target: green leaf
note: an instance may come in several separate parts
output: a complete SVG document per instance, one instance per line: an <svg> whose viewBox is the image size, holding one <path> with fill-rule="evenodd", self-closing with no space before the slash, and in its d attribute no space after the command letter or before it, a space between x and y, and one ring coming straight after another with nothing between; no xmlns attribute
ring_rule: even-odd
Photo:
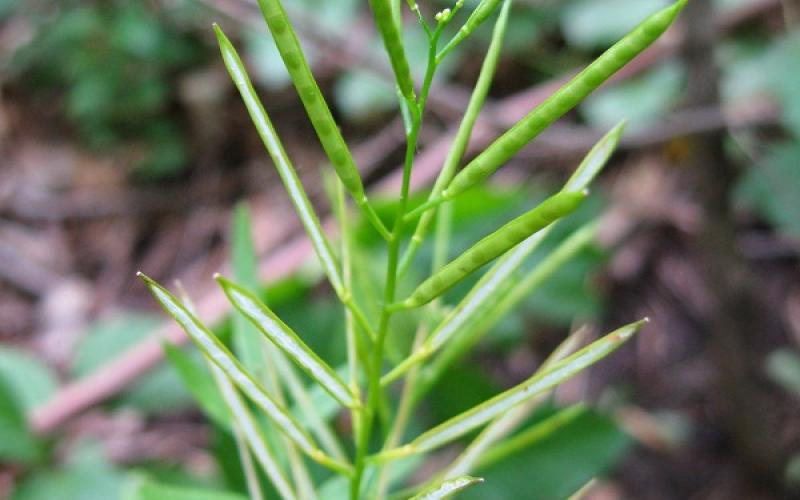
<svg viewBox="0 0 800 500"><path fill-rule="evenodd" d="M80 442L70 454L62 468L37 470L18 485L12 495L12 500L106 500L123 498L125 487L129 480L129 476L119 470L104 457L99 445L87 442Z"/></svg>
<svg viewBox="0 0 800 500"><path fill-rule="evenodd" d="M582 113L591 124L600 127L608 127L622 120L628 120L632 128L650 124L662 118L676 103L683 96L685 73L681 65L676 61L669 61L640 76L610 87L601 89L595 94L588 97L581 105Z"/></svg>
<svg viewBox="0 0 800 500"><path fill-rule="evenodd" d="M235 280L252 293L256 293L259 289L258 274L258 264L251 231L252 224L249 210L246 204L239 203L233 214L230 240L231 266ZM249 321L239 313L234 313L232 317L233 343L235 353L242 363L256 379L265 383L269 379L266 355L267 346L263 338ZM267 384L266 388L271 388L272 384Z"/></svg>
<svg viewBox="0 0 800 500"><path fill-rule="evenodd" d="M33 464L40 459L42 450L40 445L28 428L25 413L18 396L7 382L4 377L0 377L0 462L16 462L24 464Z"/></svg>
<svg viewBox="0 0 800 500"><path fill-rule="evenodd" d="M370 72L356 69L344 72L337 80L333 90L336 104L346 118L351 121L366 121L377 118L380 114L390 110L397 104L396 96L392 87L384 80Z"/></svg>
<svg viewBox="0 0 800 500"><path fill-rule="evenodd" d="M93 324L77 346L71 370L73 377L80 378L86 376L131 348L156 329L160 321L156 316L124 312L103 318ZM191 406L191 396L181 381L179 376L169 365L157 367L153 372L147 374L119 396L118 403L125 405L129 405L146 412L161 413Z"/></svg>
<svg viewBox="0 0 800 500"><path fill-rule="evenodd" d="M800 205L800 144L793 142L784 142L772 147L756 165L746 171L735 188L734 196L739 202L752 209L782 232L794 236L800 236Z"/></svg>
<svg viewBox="0 0 800 500"><path fill-rule="evenodd" d="M617 41L633 28L645 17L657 9L665 7L670 4L669 0L578 0L568 3L564 10L561 18L563 32L568 43L573 46L581 48L594 49L606 47Z"/></svg>
<svg viewBox="0 0 800 500"><path fill-rule="evenodd" d="M163 347L168 360L176 370L187 389L192 395L205 415L223 429L230 431L230 415L219 391L212 378L211 374L204 365L179 348L165 342Z"/></svg>
<svg viewBox="0 0 800 500"><path fill-rule="evenodd" d="M483 482L483 478L477 478L469 476L463 476L461 477L445 481L431 489L414 496L412 500L434 500L447 499L464 490L470 487Z"/></svg>
<svg viewBox="0 0 800 500"><path fill-rule="evenodd" d="M216 491L206 489L168 485L155 482L148 480L143 480L128 492L122 500L246 500L246 497L232 492Z"/></svg>
<svg viewBox="0 0 800 500"><path fill-rule="evenodd" d="M767 371L771 378L777 382L787 390L800 397L800 357L797 353L787 349L780 349L771 353L768 358L766 367Z"/></svg>
<svg viewBox="0 0 800 500"><path fill-rule="evenodd" d="M547 500L567 498L593 478L601 475L621 459L631 444L631 439L621 431L610 418L588 411L574 418L522 449L516 454L476 472L486 479L486 483L478 490L464 492L461 500L501 500L517 497L520 491L524 491L526 500ZM529 429L537 427L535 422Z"/></svg>
<svg viewBox="0 0 800 500"><path fill-rule="evenodd" d="M0 346L0 378L5 381L18 407L25 413L29 412L35 407L47 401L57 389L57 377L51 368L35 357L22 350L10 347Z"/></svg>
<svg viewBox="0 0 800 500"><path fill-rule="evenodd" d="M270 119L252 85L245 68L234 47L219 27L215 25L215 30L224 62L232 79L240 94L266 149L271 157L300 219L310 239L322 267L335 291L342 293L342 279L340 270L330 244L323 231L317 215L279 138Z"/></svg>

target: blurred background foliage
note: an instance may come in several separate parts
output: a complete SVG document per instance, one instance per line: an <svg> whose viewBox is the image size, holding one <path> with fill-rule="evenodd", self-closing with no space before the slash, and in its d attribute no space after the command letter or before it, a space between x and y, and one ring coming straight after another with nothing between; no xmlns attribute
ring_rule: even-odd
<svg viewBox="0 0 800 500"><path fill-rule="evenodd" d="M195 352L171 349L166 361L60 431L44 437L30 429L28 415L55 396L64 382L90 375L146 338L163 322L142 288L133 284L133 270L142 268L164 280L180 277L191 293L210 284L209 275L226 261L230 207L239 199L249 200L257 220L253 231L261 253L290 240L283 198L242 108L225 77L209 26L213 20L229 26L316 203L324 212L326 204L316 167L323 162L280 59L252 3L245 0L0 0L0 143L4 153L0 170L0 419L0 495L19 500L88 500L237 499L246 495L233 438L218 417L219 398ZM568 118L568 127L516 161L489 187L470 191L454 203L451 256L543 198L587 149L584 138L627 118L629 143L588 203L547 239L542 255L585 221L628 205L624 236L581 252L491 330L475 352L451 367L411 425L412 432L451 416L526 376L568 330L584 323L604 326L650 313L655 317L653 339L563 391L534 416L531 424L547 420L559 408L586 397L596 405L536 438L509 458L479 471L488 481L463 498L565 498L594 477L605 477L600 493L637 498L749 498L731 473L741 466L713 404L712 365L696 314L709 292L693 284L698 267L661 268L695 258L687 241L702 221L703 202L688 201L694 190L680 164L692 149L692 126L706 123L680 116L686 101L687 67L677 51L647 69L599 90ZM800 105L800 25L795 1L722 0L714 2L716 19L740 19L714 43L714 57L720 69L721 102L697 116L721 116L725 153L736 166L730 220L788 335L766 334L756 365L782 404L772 425L786 447L779 479L763 491L800 484L800 431L777 416L797 411L800 392L798 251L800 247ZM351 144L365 144L396 120L396 94L386 75L386 61L362 1L284 0L324 90ZM581 67L667 0L532 0L516 2L492 96L496 103ZM264 299L330 364L344 363L342 314L309 261L294 272L265 284ZM485 26L440 69L438 89L444 102L435 105L426 146L456 122L459 103L476 76L491 28ZM385 260L375 235L365 226L358 229L356 291L377 306L374 278ZM391 175L399 160L396 143L375 141L366 178L372 185ZM405 34L413 71L422 72L427 41L409 16ZM414 318L398 322L390 351L407 349ZM405 286L410 289L430 267L432 248L425 246ZM464 282L444 300L452 305L475 281ZM320 393L317 407L332 414L332 402ZM449 4L420 2L429 15ZM377 207L385 221L393 217L392 204ZM338 431L347 434L350 423L333 415ZM226 340L230 327L224 320L216 330ZM684 128L659 138L676 123ZM336 499L336 483L324 490Z"/></svg>

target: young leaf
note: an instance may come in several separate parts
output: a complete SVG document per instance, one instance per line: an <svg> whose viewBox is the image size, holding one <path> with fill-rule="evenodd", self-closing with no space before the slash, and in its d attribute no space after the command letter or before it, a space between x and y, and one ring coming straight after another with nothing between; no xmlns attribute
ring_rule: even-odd
<svg viewBox="0 0 800 500"><path fill-rule="evenodd" d="M548 370L534 375L526 381L463 413L424 433L407 445L375 455L371 459L379 462L430 451L450 442L521 404L540 393L561 383L610 354L633 336L647 321L647 319L625 326L611 333L562 361L555 364Z"/></svg>
<svg viewBox="0 0 800 500"><path fill-rule="evenodd" d="M341 380L333 369L323 361L284 323L254 295L241 287L218 275L216 278L231 303L268 338L343 405L350 408L358 405L346 384Z"/></svg>
<svg viewBox="0 0 800 500"><path fill-rule="evenodd" d="M549 198L532 210L513 220L480 241L422 283L402 304L402 308L413 308L427 303L443 293L467 276L488 262L503 254L529 237L561 218L575 211L588 194L584 191L579 192L560 192Z"/></svg>
<svg viewBox="0 0 800 500"><path fill-rule="evenodd" d="M412 500L437 500L446 499L469 487L483 482L483 478L477 478L469 476L464 476L445 481L431 489L414 496Z"/></svg>
<svg viewBox="0 0 800 500"><path fill-rule="evenodd" d="M174 318L199 348L213 363L221 368L225 373L255 404L259 406L274 423L282 431L304 451L317 460L321 454L310 436L297 423L285 408L274 401L264 388L250 376L217 337L209 330L171 294L164 288L142 273L138 273L156 299L168 314Z"/></svg>
<svg viewBox="0 0 800 500"><path fill-rule="evenodd" d="M230 416L222 396L210 377L208 370L182 350L174 345L164 342L163 347L167 359L176 370L186 388L190 392L204 414L222 429L230 430Z"/></svg>
<svg viewBox="0 0 800 500"><path fill-rule="evenodd" d="M247 204L241 203L236 206L232 219L230 238L230 258L232 271L235 279L247 289L255 292L259 287L258 278L257 259L251 232L252 223ZM239 314L232 314L232 321L233 325L232 332L234 351L244 366L256 379L265 383L266 387L272 391L274 384L268 383L270 374L265 364L265 344L263 338L247 320Z"/></svg>
<svg viewBox="0 0 800 500"><path fill-rule="evenodd" d="M335 258L330 245L322 229L318 218L287 154L268 116L253 87L245 68L234 47L219 27L215 25L215 30L224 62L232 79L240 94L260 136L274 163L315 250L323 269L335 290L340 293L342 289L342 278Z"/></svg>

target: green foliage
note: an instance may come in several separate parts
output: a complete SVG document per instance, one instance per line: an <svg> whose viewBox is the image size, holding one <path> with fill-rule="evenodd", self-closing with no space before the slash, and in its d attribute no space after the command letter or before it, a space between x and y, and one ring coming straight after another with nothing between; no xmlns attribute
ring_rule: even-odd
<svg viewBox="0 0 800 500"><path fill-rule="evenodd" d="M117 357L139 342L143 336L152 331L158 323L157 317L134 313L123 313L101 319L93 324L77 346L71 368L72 375L77 378L84 377L101 367L107 360ZM116 400L117 404L132 407L146 413L164 413L187 407L191 404L192 398L182 384L176 371L171 366L160 366L120 394Z"/></svg>
<svg viewBox="0 0 800 500"><path fill-rule="evenodd" d="M780 230L792 236L800 236L800 220L796 217L800 210L800 170L797 165L800 160L800 144L793 142L785 142L772 147L758 163L748 170L741 178L734 194L739 201L753 209Z"/></svg>
<svg viewBox="0 0 800 500"><path fill-rule="evenodd" d="M57 384L56 374L42 361L22 350L9 347L0 347L0 379L6 383L18 407L26 412L31 410L36 406L48 400L55 391Z"/></svg>
<svg viewBox="0 0 800 500"><path fill-rule="evenodd" d="M463 391L447 380L448 370L511 310L591 244L596 224L563 224L587 197L587 190L618 144L625 124L616 125L589 153L566 184L535 207L512 207L518 216L476 243L467 237L457 245L461 251L450 260L459 214L451 200L470 197L467 191L483 181L554 121L563 116L663 33L687 2L682 0L652 15L456 173L492 80L510 15L511 0L482 0L463 18L461 0L428 20L415 2L407 2L428 41L422 85L415 86L397 0L370 0L375 23L395 77L400 110L405 122L406 148L400 197L378 210L366 198L357 167L309 68L307 59L280 0L258 0L275 44L338 179L326 184L342 235L337 246L330 242L234 46L219 26L215 26L223 61L282 180L340 306L335 325L327 316L321 324L314 309L295 320L285 316L277 303L264 304L256 291L254 258L245 212L238 211L232 232L235 282L218 276L218 281L236 309L263 337L243 336L245 322L234 320L234 352L207 328L189 306L151 279L139 273L158 302L187 331L210 368L216 391L207 382L207 375L176 351L170 350L187 384L205 377L195 390L206 413L223 420L222 398L227 416L251 497L262 495L257 466L283 498L339 497L362 498L442 498L481 481L468 474L518 455L543 449L574 422L592 417L580 407L566 409L518 431L555 387L611 354L636 334L645 321L630 323L582 348L579 334L570 335L545 363L520 384L499 393L489 386L483 398L458 402L464 410L437 423L416 419L414 412L423 397L435 390ZM436 72L451 51L496 15L490 50L446 164L428 200L412 211L410 180L428 98ZM561 442L545 473L552 475L552 495L570 495L616 457L624 442L614 428L583 422L594 438ZM428 453L474 435L483 428L453 463L428 482L400 490ZM370 246L383 250L377 259L350 222L350 207L358 207L368 224ZM331 421L337 411L350 413L351 445L342 447ZM421 286L403 279L418 250L431 256L431 273L414 268L413 281L423 276ZM322 331L325 343L344 346L344 361L319 348L313 334ZM579 450L581 467L567 470L565 457ZM437 230L430 251L423 243L429 225ZM396 380L404 381L399 399L387 396ZM468 206L476 213L486 212L485 198ZM242 394L262 413L256 418ZM496 261L482 276L476 271L491 261ZM452 308L445 302L466 291ZM410 224L418 214L424 217L415 229ZM268 366L259 372L257 359Z"/></svg>
<svg viewBox="0 0 800 500"><path fill-rule="evenodd" d="M788 391L794 394L795 396L800 397L800 356L795 352L786 349L782 349L771 353L767 360L766 369L771 378L783 386Z"/></svg>
<svg viewBox="0 0 800 500"><path fill-rule="evenodd" d="M145 178L154 178L172 175L185 167L188 154L180 124L165 113L175 96L169 77L199 61L201 45L181 31L159 12L141 3L118 1L89 3L73 1L62 1L51 16L32 16L38 30L30 43L17 53L12 67L35 90L43 94L66 92L63 103L66 115L88 146L100 150L118 149L125 145L137 160L135 173Z"/></svg>
<svg viewBox="0 0 800 500"><path fill-rule="evenodd" d="M13 462L31 464L39 460L41 455L41 447L28 429L25 411L10 384L0 377L0 462Z"/></svg>
<svg viewBox="0 0 800 500"><path fill-rule="evenodd" d="M56 498L66 500L105 500L122 498L128 479L124 473L107 462L98 446L92 443L81 442L62 467L39 470L29 477L12 493L12 500L50 500Z"/></svg>

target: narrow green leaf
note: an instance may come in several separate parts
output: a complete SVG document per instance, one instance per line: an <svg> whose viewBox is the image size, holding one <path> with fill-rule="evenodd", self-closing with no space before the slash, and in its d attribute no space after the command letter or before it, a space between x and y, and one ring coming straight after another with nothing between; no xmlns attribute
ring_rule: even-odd
<svg viewBox="0 0 800 500"><path fill-rule="evenodd" d="M235 208L231 223L230 244L231 266L234 277L245 288L253 292L258 291L258 271L257 260L251 230L251 218L249 210L246 204L240 202ZM232 334L234 351L244 366L256 379L265 383L266 387L273 393L274 384L268 383L269 375L265 362L265 341L252 325L243 317L239 314L232 314Z"/></svg>
<svg viewBox="0 0 800 500"><path fill-rule="evenodd" d="M36 463L42 457L42 448L28 427L23 406L15 394L5 377L0 377L0 463L4 462L19 463L29 465Z"/></svg>
<svg viewBox="0 0 800 500"><path fill-rule="evenodd" d="M539 231L576 210L588 193L584 191L576 192L566 192L562 191L552 196L530 211L518 217L484 238L422 283L402 304L402 308L411 308L426 304L447 290L483 265L503 254Z"/></svg>
<svg viewBox="0 0 800 500"><path fill-rule="evenodd" d="M205 488L178 486L158 483L148 480L141 480L127 492L123 500L245 500L245 497L235 493L220 491L215 491Z"/></svg>
<svg viewBox="0 0 800 500"><path fill-rule="evenodd" d="M306 345L298 335L294 332L254 295L241 287L218 275L216 278L231 303L268 338L343 405L350 408L358 405L346 384L340 379L334 370Z"/></svg>
<svg viewBox="0 0 800 500"><path fill-rule="evenodd" d="M306 453L315 458L321 453L305 430L301 428L285 408L277 403L258 382L253 379L218 338L209 330L170 293L160 285L142 273L138 273L156 299L168 314L174 318L199 348L215 365L219 366L232 381L257 405L263 410L268 418Z"/></svg>
<svg viewBox="0 0 800 500"><path fill-rule="evenodd" d="M431 489L414 496L412 500L440 500L449 498L461 491L467 488L483 482L483 478L477 478L469 476L464 476L446 481Z"/></svg>
<svg viewBox="0 0 800 500"><path fill-rule="evenodd" d="M176 370L184 385L191 394L205 415L223 429L230 430L230 415L221 394L212 379L208 370L186 353L176 346L165 342L162 347L168 360Z"/></svg>
<svg viewBox="0 0 800 500"><path fill-rule="evenodd" d="M612 353L633 336L647 321L646 319L620 328L539 374L535 374L526 381L463 413L424 433L407 445L373 456L373 460L378 462L430 451L450 442L521 404L540 393L559 384Z"/></svg>
<svg viewBox="0 0 800 500"><path fill-rule="evenodd" d="M334 254L305 191L268 115L258 97L247 74L246 70L234 47L219 27L215 25L215 30L224 62L232 79L240 94L260 136L274 163L315 250L323 269L335 291L340 294L342 288L342 278Z"/></svg>

